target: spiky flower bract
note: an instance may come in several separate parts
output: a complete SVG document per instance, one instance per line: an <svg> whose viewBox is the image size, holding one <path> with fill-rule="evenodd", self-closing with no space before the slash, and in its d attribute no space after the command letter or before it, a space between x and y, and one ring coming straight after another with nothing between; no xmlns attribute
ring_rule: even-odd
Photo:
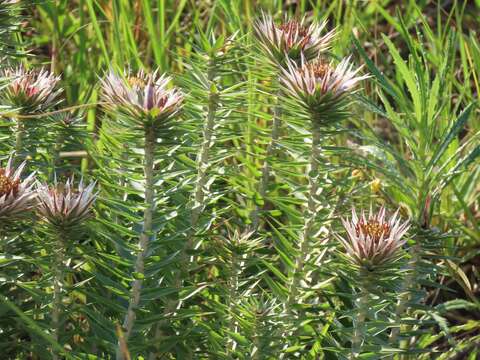
<svg viewBox="0 0 480 360"><path fill-rule="evenodd" d="M64 183L55 182L53 186L42 184L38 185L37 190L39 202L38 207L39 212L45 220L54 226L65 228L80 224L92 215L91 208L95 200L97 195L93 192L96 184L93 182L86 187L81 180L76 190L74 187L74 180L73 176Z"/></svg>
<svg viewBox="0 0 480 360"><path fill-rule="evenodd" d="M351 220L346 220L342 218L342 222L347 234L347 238L336 236L342 244L346 251L348 256L356 265L370 269L376 266L380 266L394 261L397 257L400 248L405 244L406 240L404 237L410 226L408 221L402 222L398 215L399 209L388 219L386 215L386 211L383 206L375 215L371 209L367 218L363 210L359 218L354 208L352 211L352 216Z"/></svg>
<svg viewBox="0 0 480 360"><path fill-rule="evenodd" d="M362 67L355 69L350 61L350 56L342 60L336 67L332 62L327 62L320 58L312 62L306 62L304 58L300 66L292 61L288 62L287 69L283 69L281 81L287 94L298 100L303 107L311 114L314 121L321 123L328 123L338 121L345 118L349 115L349 106L351 102L351 96L356 86L360 81L369 77L368 75L356 76Z"/></svg>
<svg viewBox="0 0 480 360"><path fill-rule="evenodd" d="M148 74L141 70L135 75L125 71L122 75L110 70L105 79L101 80L103 91L103 99L106 109L112 112L118 112L130 117L133 120L141 124L148 122L158 123L159 121L166 120L174 115L180 110L183 100L183 95L177 88L168 88L172 78L164 74L160 75L158 71Z"/></svg>
<svg viewBox="0 0 480 360"><path fill-rule="evenodd" d="M322 35L326 26L326 22L319 23L313 22L307 27L305 17L301 21L293 20L287 20L278 26L271 16L264 13L263 12L261 18L256 20L254 24L254 30L260 46L267 56L274 62L283 66L287 63L288 59L295 61L299 61L303 55L308 61L314 58L326 50L330 47L331 41L335 35L335 31L333 30Z"/></svg>
<svg viewBox="0 0 480 360"><path fill-rule="evenodd" d="M20 215L31 208L33 198L35 197L35 193L33 187L34 173L30 174L27 178L21 181L21 175L26 163L24 162L16 169L13 168L13 158L10 158L6 167L4 168L0 168L0 218L9 218L16 215Z"/></svg>
<svg viewBox="0 0 480 360"><path fill-rule="evenodd" d="M6 104L22 113L32 113L45 110L55 105L60 102L59 97L63 90L56 87L61 77L55 75L44 69L39 70L27 70L22 66L14 68L8 68L3 71L1 77L7 79L8 82L6 87L0 91L1 97Z"/></svg>

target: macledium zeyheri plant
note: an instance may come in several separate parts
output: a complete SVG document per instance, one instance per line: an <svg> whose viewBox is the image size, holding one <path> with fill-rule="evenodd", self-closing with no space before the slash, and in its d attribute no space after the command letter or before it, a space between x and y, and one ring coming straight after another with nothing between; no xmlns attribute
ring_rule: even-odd
<svg viewBox="0 0 480 360"><path fill-rule="evenodd" d="M402 222L398 215L399 209L388 219L384 206L377 213L369 212L368 217L363 210L360 218L353 208L351 220L341 219L347 234L346 238L336 236L345 249L349 260L352 264L358 267L358 284L359 291L357 295L357 312L353 319L353 332L351 358L355 359L360 356L362 349L362 344L367 334L365 323L370 310L370 295L378 276L380 268L384 269L390 267L400 256L400 250L406 241L405 235L409 229L409 221Z"/></svg>
<svg viewBox="0 0 480 360"><path fill-rule="evenodd" d="M313 22L307 27L305 18L299 21L293 19L287 20L278 26L271 16L264 13L263 12L261 18L257 19L253 25L258 45L269 61L273 63L278 77L290 62L296 63L303 59L310 60L316 58L330 48L331 42L335 35L335 31L333 30L323 35L326 25L326 21L320 24ZM268 181L270 176L270 165L268 159L272 157L280 134L281 114L280 105L277 97L276 104L273 108L273 118L270 142L266 150L266 157L263 165L261 178L258 189L259 197L264 198L267 194ZM260 208L257 203L256 208L251 215L253 228L258 228L260 217ZM277 89L277 96L280 96L280 89Z"/></svg>
<svg viewBox="0 0 480 360"><path fill-rule="evenodd" d="M37 190L39 202L37 206L37 210L42 218L50 225L55 242L52 250L53 290L53 297L51 313L51 325L53 337L57 342L61 342L61 336L63 332L61 328L63 312L63 293L65 289L64 279L66 258L68 254L67 250L78 229L86 219L92 215L92 206L97 196L94 192L95 182L85 186L81 180L76 190L74 187L74 181L73 176L64 183L55 182L53 186L45 184L41 184L37 186ZM52 351L52 359L60 359L60 355L57 351Z"/></svg>
<svg viewBox="0 0 480 360"><path fill-rule="evenodd" d="M159 75L158 70L153 73L148 74L141 70L134 77L125 71L123 77L111 71L105 79L101 81L103 89L103 97L107 111L114 115L119 114L123 116L126 125L142 129L144 133L144 157L143 161L144 173L144 197L145 207L142 228L138 241L138 251L134 267L134 273L141 276L133 281L130 293L128 306L123 323L123 328L125 332L125 341L128 342L137 316L136 312L140 299L145 269L145 260L153 230L153 219L155 211L154 158L158 135L157 130L166 124L180 111L183 100L183 94L175 88L169 88L171 77L164 75ZM122 359L126 357L119 342L117 348L117 359Z"/></svg>

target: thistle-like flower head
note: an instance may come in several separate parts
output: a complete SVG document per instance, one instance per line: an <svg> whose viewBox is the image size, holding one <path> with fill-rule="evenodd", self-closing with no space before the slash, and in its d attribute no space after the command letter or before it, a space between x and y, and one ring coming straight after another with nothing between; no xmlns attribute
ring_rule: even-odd
<svg viewBox="0 0 480 360"><path fill-rule="evenodd" d="M279 25L275 24L271 16L264 13L263 12L261 18L256 20L254 24L254 28L255 34L263 51L267 54L272 61L283 66L287 63L287 58L298 62L303 55L307 60L311 60L330 47L331 41L336 34L333 30L323 35L322 34L326 26L326 21L319 24L314 22L308 26L305 25L305 17L301 21L293 20L288 20Z"/></svg>
<svg viewBox="0 0 480 360"><path fill-rule="evenodd" d="M172 79L168 76L158 74L158 70L151 74L147 74L142 70L135 75L125 72L122 76L111 70L108 74L105 79L101 80L103 91L103 99L106 104L107 111L117 111L133 118L133 120L143 123L145 121L151 120L155 121L169 118L175 114L180 110L183 99L183 95L177 88L169 88L169 84Z"/></svg>
<svg viewBox="0 0 480 360"><path fill-rule="evenodd" d="M15 68L8 68L2 71L1 77L8 81L5 88L0 91L1 96L7 104L23 113L30 113L44 110L58 103L59 101L59 96L63 90L55 88L61 77L56 76L45 69L38 70L27 70L22 66Z"/></svg>
<svg viewBox="0 0 480 360"><path fill-rule="evenodd" d="M352 211L352 216L351 220L346 220L342 218L342 222L347 234L346 239L338 236L337 237L344 247L349 258L357 265L371 267L383 265L395 259L398 251L407 240L403 238L410 226L408 220L402 223L398 215L398 209L393 216L387 219L385 209L383 206L378 213L373 214L371 209L368 218L363 211L359 219L354 208Z"/></svg>
<svg viewBox="0 0 480 360"><path fill-rule="evenodd" d="M24 161L17 169L13 169L13 160L11 157L6 167L7 168L0 168L0 218L5 218L7 219L15 215L20 215L31 208L33 198L35 197L35 193L33 189L34 172L22 181L21 174L26 164Z"/></svg>
<svg viewBox="0 0 480 360"><path fill-rule="evenodd" d="M306 62L304 58L300 66L289 60L287 68L282 70L282 76L281 81L286 90L287 94L298 100L302 106L308 110L313 116L313 118L321 122L329 122L341 120L348 115L349 95L352 93L356 85L362 80L369 77L368 75L358 76L357 75L361 68L354 69L349 57L344 59L336 66L331 62L327 62L320 58L312 62Z"/></svg>
<svg viewBox="0 0 480 360"><path fill-rule="evenodd" d="M60 227L70 227L78 225L92 215L91 207L96 198L97 194L93 192L96 184L93 182L86 187L81 180L76 190L74 187L74 181L73 176L64 183L60 183L55 180L54 186L50 186L46 184L38 184L37 189L38 197L39 201L38 208L39 213L52 225Z"/></svg>

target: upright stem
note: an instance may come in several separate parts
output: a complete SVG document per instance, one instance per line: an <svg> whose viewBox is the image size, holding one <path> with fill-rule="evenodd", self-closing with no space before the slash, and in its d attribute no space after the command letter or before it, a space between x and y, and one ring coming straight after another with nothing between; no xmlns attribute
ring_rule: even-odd
<svg viewBox="0 0 480 360"><path fill-rule="evenodd" d="M186 273L194 259L188 259L187 253L194 245L194 237L197 225L205 206L205 188L208 178L208 171L210 164L210 149L213 144L213 139L215 122L218 105L218 92L213 82L215 77L213 58L209 63L208 79L211 83L208 99L207 114L202 133L203 139L202 145L197 160L197 179L194 191L194 202L191 216L190 229L187 233L187 240L181 252L180 257L181 271L175 273L174 284L179 292L182 285L182 274ZM177 299L168 301L165 307L164 314L164 320L157 322L155 329L155 343L160 345L161 339L165 336L163 328L169 323L168 315L181 306L181 301ZM159 352L157 344L157 351L149 353L149 360L153 360L157 358Z"/></svg>
<svg viewBox="0 0 480 360"><path fill-rule="evenodd" d="M300 249L295 261L295 266L292 279L290 284L287 302L288 309L291 309L291 306L297 299L298 288L305 261L309 253L310 238L311 238L318 209L319 200L317 199L319 171L319 166L321 151L320 145L321 139L320 131L314 128L312 132L312 141L310 159L307 178L308 178L308 190L307 208L305 214L305 221L300 239Z"/></svg>
<svg viewBox="0 0 480 360"><path fill-rule="evenodd" d="M20 159L22 152L23 145L23 141L25 130L25 126L22 119L12 119L17 122L15 123L17 124L16 128L15 141L15 156L17 160Z"/></svg>
<svg viewBox="0 0 480 360"><path fill-rule="evenodd" d="M262 174L258 190L261 199L263 200L267 194L267 192L270 176L271 169L270 168L270 159L274 154L275 150L279 137L279 131L281 123L280 116L281 118L281 107L278 98L280 94L278 90L275 99L275 105L273 111L273 121L270 139L270 141L267 147L266 152L265 158L262 169ZM256 204L256 207L251 216L252 222L252 229L257 230L259 225L260 219L260 205Z"/></svg>
<svg viewBox="0 0 480 360"><path fill-rule="evenodd" d="M401 291L397 305L395 313L395 326L400 322L402 316L407 309L407 305L411 298L411 289L413 288L417 274L417 270L421 257L421 247L418 241L417 242L411 251L412 257L409 266L410 270L409 274L405 277L404 281L401 287ZM397 341L400 334L400 325L392 328L389 338L390 344L394 345Z"/></svg>
<svg viewBox="0 0 480 360"><path fill-rule="evenodd" d="M50 171L50 178L53 178L56 170L59 165L60 159L60 154L63 144L65 140L64 135L63 133L59 133L57 137L55 143L55 145L53 149L52 164Z"/></svg>
<svg viewBox="0 0 480 360"><path fill-rule="evenodd" d="M205 187L208 178L207 173L209 166L209 155L210 149L213 143L212 139L214 132L214 128L217 108L218 106L218 94L216 89L213 85L209 93L207 115L203 130L203 142L197 162L197 180L194 192L194 205L192 209L191 225L193 229L196 226L205 205ZM213 79L213 74L208 77L212 77L211 82Z"/></svg>
<svg viewBox="0 0 480 360"><path fill-rule="evenodd" d="M62 293L64 282L64 262L65 258L64 239L64 231L59 230L58 233L54 252L53 273L54 271L53 286L54 287L52 313L51 311L53 339L58 343L59 339L62 313ZM60 359L59 355L56 351L52 350L52 359L56 360Z"/></svg>
<svg viewBox="0 0 480 360"><path fill-rule="evenodd" d="M128 158L128 145L124 143L121 155L120 169L119 169L121 174L126 174L127 170L125 164L127 162ZM119 184L120 188L125 188L126 181L126 177L122 176L119 181ZM116 225L120 223L120 218L118 214L114 214L113 221ZM116 243L115 246L117 254L122 254L122 249L120 245ZM128 192L124 191L122 195L122 201L126 203L128 196Z"/></svg>
<svg viewBox="0 0 480 360"><path fill-rule="evenodd" d="M123 326L125 332L124 337L127 343L131 334L136 317L136 310L139 305L143 280L145 259L148 249L149 241L152 234L152 221L154 209L154 197L155 193L154 188L154 158L156 138L154 126L150 125L145 127L145 157L144 164L145 186L145 200L144 223L142 232L139 237L139 251L137 255L135 266L135 273L141 277L133 281L129 303ZM120 344L117 345L117 360L124 360L124 355L120 349Z"/></svg>
<svg viewBox="0 0 480 360"><path fill-rule="evenodd" d="M363 340L364 341L366 333L365 321L368 313L369 303L368 280L368 274L362 274L361 276L364 278L360 285L361 286L359 295L358 304L358 308L356 316L353 322L354 332L352 340L351 353L351 359L358 359L361 352L362 344Z"/></svg>
<svg viewBox="0 0 480 360"><path fill-rule="evenodd" d="M229 329L232 334L237 332L237 323L235 319L234 313L238 298L238 292L239 282L240 268L237 261L242 260L237 258L237 252L233 250L231 259L230 270L230 278L228 282L228 303L229 319ZM227 343L227 356L234 352L236 348L237 344L235 340L231 336ZM238 240L236 237L235 239L236 243Z"/></svg>

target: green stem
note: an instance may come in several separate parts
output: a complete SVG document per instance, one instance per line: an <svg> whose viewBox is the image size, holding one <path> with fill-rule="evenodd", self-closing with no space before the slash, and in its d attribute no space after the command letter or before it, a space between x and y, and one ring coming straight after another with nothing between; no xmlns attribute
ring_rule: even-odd
<svg viewBox="0 0 480 360"><path fill-rule="evenodd" d="M200 216L203 211L205 204L205 197L206 191L205 187L208 178L207 173L210 164L209 159L210 148L212 147L215 121L218 104L218 93L212 84L209 95L206 121L205 121L203 129L203 142L197 162L197 180L194 192L194 203L192 211L191 225L194 229L197 224Z"/></svg>
<svg viewBox="0 0 480 360"><path fill-rule="evenodd" d="M208 99L207 114L202 131L203 140L200 152L197 158L197 179L194 191L194 201L191 214L190 229L187 233L187 240L181 251L180 258L181 270L176 272L174 281L174 285L179 293L183 285L182 274L187 274L190 266L195 260L193 257L189 259L187 255L188 251L194 246L195 238L195 233L198 222L205 206L205 196L207 192L205 188L208 178L208 170L210 166L210 149L213 145L213 139L215 122L218 105L218 93L213 81L215 77L213 60L211 60L209 66L208 79L211 83ZM160 344L162 343L162 338L166 337L164 329L169 322L168 318L171 313L178 309L181 305L181 301L178 299L167 301L164 311L164 320L157 322L155 329L155 344ZM158 345L156 345L157 351L149 353L149 360L153 360L159 358L159 352Z"/></svg>
<svg viewBox="0 0 480 360"><path fill-rule="evenodd" d="M53 178L56 170L57 168L60 164L60 153L64 143L65 139L64 135L65 134L61 133L57 136L53 150L52 162L52 166L50 170L50 178Z"/></svg>
<svg viewBox="0 0 480 360"><path fill-rule="evenodd" d="M319 165L321 153L321 149L320 145L321 141L321 132L314 128L312 132L312 141L310 159L307 178L309 183L308 188L307 208L305 214L305 221L300 239L299 249L299 253L296 258L294 272L290 284L287 304L289 311L297 299L298 289L303 270L304 264L309 253L310 241L312 234L318 209L319 200L318 199L318 191Z"/></svg>
<svg viewBox="0 0 480 360"><path fill-rule="evenodd" d="M235 319L234 313L237 302L238 296L239 279L240 271L238 264L237 252L233 250L231 260L230 275L228 283L228 313L229 329L231 333L235 333L238 331L237 327L237 323ZM229 338L227 344L227 356L230 356L235 350L237 345L235 339ZM235 237L236 245L238 245L238 239Z"/></svg>
<svg viewBox="0 0 480 360"><path fill-rule="evenodd" d="M267 146L265 158L262 169L262 174L258 190L259 195L263 202L266 196L269 182L271 169L270 164L270 160L274 153L276 148L280 133L281 117L281 107L278 100L280 93L278 90L275 99L275 105L273 111L273 121L269 144ZM252 224L252 228L257 231L260 221L260 212L261 210L260 205L256 204L255 210L251 213Z"/></svg>
<svg viewBox="0 0 480 360"><path fill-rule="evenodd" d="M149 241L152 234L153 226L152 221L155 203L154 202L155 195L154 186L154 159L156 138L154 125L148 125L145 129L145 157L144 164L145 186L145 205L143 230L139 237L138 252L134 268L137 279L134 280L130 294L130 298L126 316L123 325L125 342L127 343L132 331L136 317L136 310L140 302L144 273L144 267L145 259L148 249ZM124 356L121 352L120 348L120 344L117 345L117 360L124 360Z"/></svg>
<svg viewBox="0 0 480 360"><path fill-rule="evenodd" d="M369 306L368 278L368 277L368 274L361 276L365 277L361 285L358 302L358 308L356 316L353 322L354 330L352 341L351 352L351 359L358 359L360 354L361 354L362 344L366 337L366 328L365 323L368 312Z"/></svg>
<svg viewBox="0 0 480 360"><path fill-rule="evenodd" d="M51 315L52 324L51 325L53 338L57 344L59 341L62 312L62 292L64 284L64 262L65 258L64 239L64 232L59 230L54 250L53 273L54 271L53 286L54 290L53 295L53 301ZM52 359L57 360L61 357L58 352L52 350Z"/></svg>
<svg viewBox="0 0 480 360"><path fill-rule="evenodd" d="M120 163L120 174L126 174L128 169L126 168L125 163L127 162L128 158L128 145L124 143L123 148L120 157L122 161ZM119 183L120 188L125 188L126 182L126 176L121 176ZM113 222L118 225L120 224L120 217L116 212L113 218ZM120 255L121 253L122 255L122 249L120 245L116 243L115 245L116 253ZM128 192L124 191L122 195L122 201L126 203L128 196Z"/></svg>
<svg viewBox="0 0 480 360"><path fill-rule="evenodd" d="M12 119L16 121L17 125L15 137L15 157L18 161L20 159L22 154L23 142L25 131L25 125L24 125L22 120L18 119Z"/></svg>
<svg viewBox="0 0 480 360"><path fill-rule="evenodd" d="M413 248L412 246L411 253L412 257L409 266L410 270L408 274L405 278L401 288L399 299L397 303L395 314L395 323L396 327L392 328L391 332L389 336L389 341L391 345L397 344L396 343L400 334L400 325L398 325L400 321L402 316L405 312L407 310L408 304L411 298L411 291L414 286L417 275L417 271L420 260L421 247L418 241Z"/></svg>

